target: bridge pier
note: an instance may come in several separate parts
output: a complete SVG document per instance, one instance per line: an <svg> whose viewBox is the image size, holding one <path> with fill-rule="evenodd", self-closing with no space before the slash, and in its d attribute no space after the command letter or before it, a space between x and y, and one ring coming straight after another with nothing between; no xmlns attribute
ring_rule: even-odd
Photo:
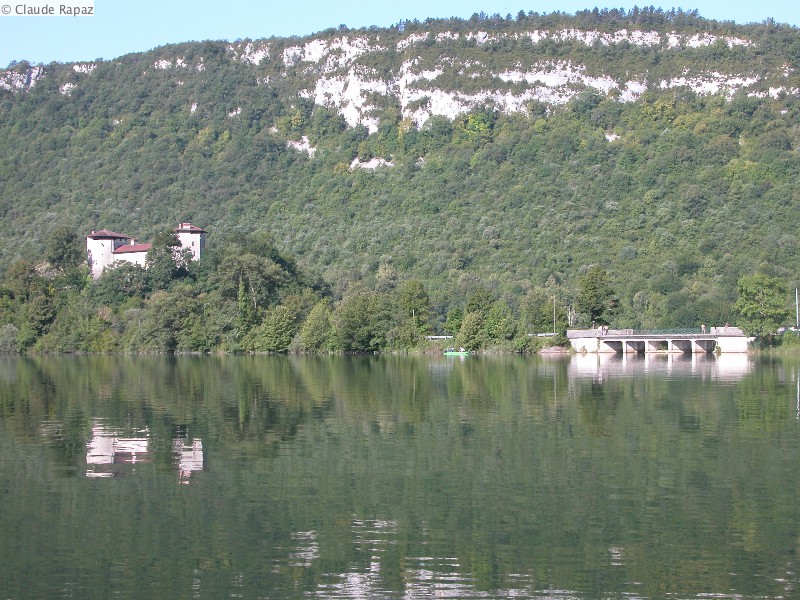
<svg viewBox="0 0 800 600"><path fill-rule="evenodd" d="M602 339L598 339L598 348L597 352L602 352L625 353L625 342L618 340Z"/></svg>
<svg viewBox="0 0 800 600"><path fill-rule="evenodd" d="M645 341L641 340L628 340L623 342L623 353L630 354L638 354L647 352L647 345Z"/></svg>
<svg viewBox="0 0 800 600"><path fill-rule="evenodd" d="M717 344L717 340L697 339L693 341L693 352L698 353L710 353L715 351Z"/></svg>
<svg viewBox="0 0 800 600"><path fill-rule="evenodd" d="M683 353L692 353L696 352L694 340L678 339L670 340L670 344L673 349L673 351Z"/></svg>

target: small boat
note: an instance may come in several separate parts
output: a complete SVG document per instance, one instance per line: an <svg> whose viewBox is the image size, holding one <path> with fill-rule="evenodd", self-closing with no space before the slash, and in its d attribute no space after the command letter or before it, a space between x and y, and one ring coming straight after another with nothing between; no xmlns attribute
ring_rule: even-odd
<svg viewBox="0 0 800 600"><path fill-rule="evenodd" d="M443 354L446 356L465 356L471 353L463 348L455 349L457 348L449 348L444 350Z"/></svg>

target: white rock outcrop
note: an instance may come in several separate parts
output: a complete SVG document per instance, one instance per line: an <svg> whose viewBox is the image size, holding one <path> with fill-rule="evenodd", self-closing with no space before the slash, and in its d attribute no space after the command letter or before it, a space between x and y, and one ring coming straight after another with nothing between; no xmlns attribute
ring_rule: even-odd
<svg viewBox="0 0 800 600"><path fill-rule="evenodd" d="M73 71L80 74L91 74L98 66L94 63L79 63L73 65Z"/></svg>
<svg viewBox="0 0 800 600"><path fill-rule="evenodd" d="M363 162L357 157L351 162L350 167L351 170L358 169L374 170L380 167L393 167L394 163L390 160L386 160L382 158L374 158Z"/></svg>
<svg viewBox="0 0 800 600"><path fill-rule="evenodd" d="M299 141L295 141L291 140L287 141L287 148L291 148L298 151L307 153L309 157L313 157L315 155L317 148L310 145L309 138L303 135Z"/></svg>
<svg viewBox="0 0 800 600"><path fill-rule="evenodd" d="M45 72L44 67L40 66L28 67L22 70L14 70L0 71L0 89L4 89L12 91L26 91L33 87L38 80L45 76Z"/></svg>
<svg viewBox="0 0 800 600"><path fill-rule="evenodd" d="M264 60L270 58L270 53L269 44L265 43L251 42L245 42L247 43L230 44L227 51L238 61L244 63L258 65Z"/></svg>

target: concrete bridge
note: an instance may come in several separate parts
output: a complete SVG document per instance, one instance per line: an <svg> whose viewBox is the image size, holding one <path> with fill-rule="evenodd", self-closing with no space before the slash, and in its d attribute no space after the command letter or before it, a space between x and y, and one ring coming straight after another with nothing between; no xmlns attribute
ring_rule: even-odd
<svg viewBox="0 0 800 600"><path fill-rule="evenodd" d="M746 336L739 327L727 327L712 327L704 332L700 329L670 330L659 331L655 330L645 330L597 328L585 330L567 330L567 336L573 348L578 352L599 353L620 353L624 354L635 353L711 353L717 350L722 353L747 353L748 345L754 338Z"/></svg>

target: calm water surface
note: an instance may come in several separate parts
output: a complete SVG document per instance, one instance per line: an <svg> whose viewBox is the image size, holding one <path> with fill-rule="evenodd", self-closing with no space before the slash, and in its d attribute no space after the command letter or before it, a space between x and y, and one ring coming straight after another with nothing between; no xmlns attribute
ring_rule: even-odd
<svg viewBox="0 0 800 600"><path fill-rule="evenodd" d="M269 357L0 357L0 599L57 598L510 598L791 598L800 596L800 392L797 359L660 357L625 361L619 358Z"/></svg>

